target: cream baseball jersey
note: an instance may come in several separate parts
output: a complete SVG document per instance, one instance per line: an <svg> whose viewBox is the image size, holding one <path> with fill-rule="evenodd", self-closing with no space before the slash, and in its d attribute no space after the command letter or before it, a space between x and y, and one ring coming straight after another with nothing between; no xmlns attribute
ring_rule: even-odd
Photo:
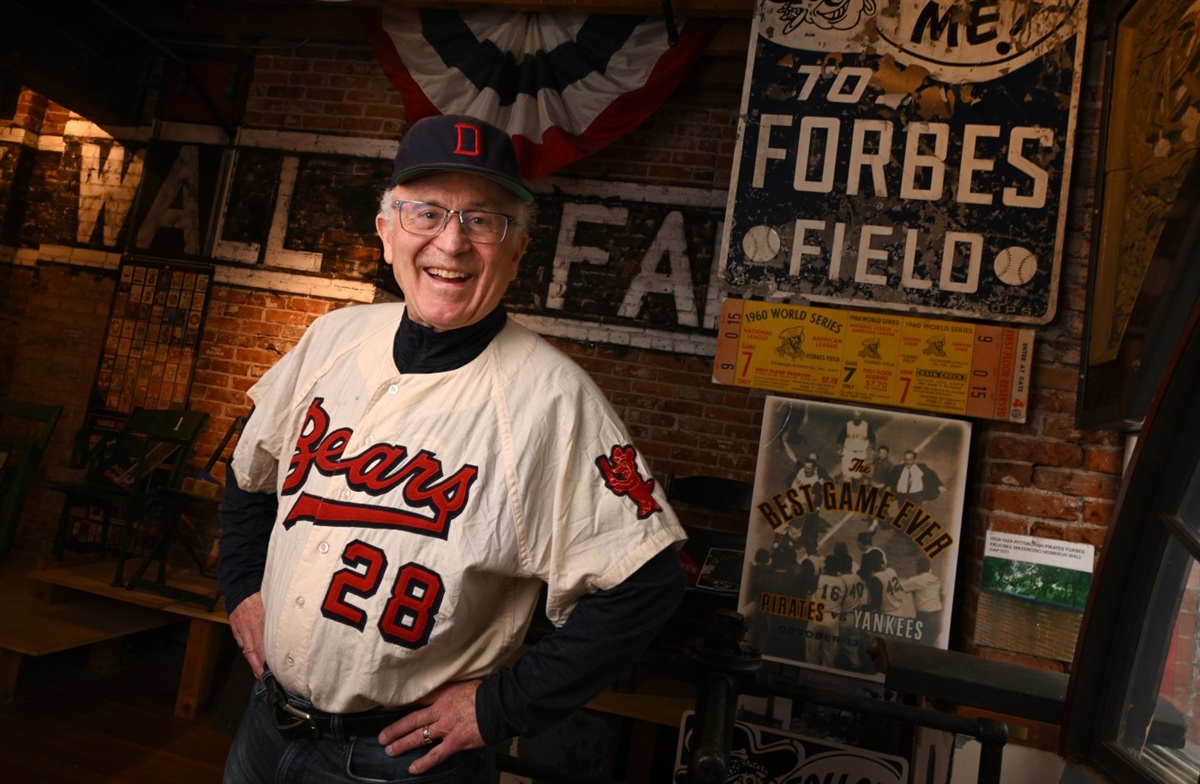
<svg viewBox="0 0 1200 784"><path fill-rule="evenodd" d="M608 401L581 369L542 339L510 320L481 355L460 368L440 373L405 375L396 370L391 351L403 304L351 306L319 318L296 346L249 391L255 407L236 448L232 465L243 490L278 493L279 503L263 580L266 661L285 687L331 713L410 704L444 683L485 676L513 655L534 613L542 581L548 585L547 615L561 625L582 595L616 586L661 550L685 538L661 486L654 481Z"/></svg>

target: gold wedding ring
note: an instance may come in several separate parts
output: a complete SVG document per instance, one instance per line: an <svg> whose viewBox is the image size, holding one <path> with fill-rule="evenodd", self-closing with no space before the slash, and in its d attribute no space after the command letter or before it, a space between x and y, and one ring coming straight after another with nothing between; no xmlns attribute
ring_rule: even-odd
<svg viewBox="0 0 1200 784"><path fill-rule="evenodd" d="M430 732L430 725L427 724L423 727L422 732L422 741L424 745L431 745L433 742Z"/></svg>

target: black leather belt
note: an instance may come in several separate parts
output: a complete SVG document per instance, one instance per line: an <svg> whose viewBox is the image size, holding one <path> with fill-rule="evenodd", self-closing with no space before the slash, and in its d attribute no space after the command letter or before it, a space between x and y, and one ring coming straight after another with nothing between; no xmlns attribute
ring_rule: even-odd
<svg viewBox="0 0 1200 784"><path fill-rule="evenodd" d="M276 727L285 739L292 740L316 737L321 734L330 732L336 723L346 736L362 737L378 735L383 729L409 713L413 709L378 709L356 713L332 714L317 710L309 706L297 704L295 699L289 696L272 673L268 669L263 676L263 682L267 690L268 701Z"/></svg>

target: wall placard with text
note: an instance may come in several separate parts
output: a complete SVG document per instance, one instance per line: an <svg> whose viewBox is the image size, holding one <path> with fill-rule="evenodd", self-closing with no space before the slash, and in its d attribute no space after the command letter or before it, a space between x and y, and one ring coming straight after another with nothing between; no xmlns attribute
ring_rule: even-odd
<svg viewBox="0 0 1200 784"><path fill-rule="evenodd" d="M713 382L823 398L1022 423L1026 420L1033 354L1033 330L894 314L728 299L723 306L713 373Z"/></svg>
<svg viewBox="0 0 1200 784"><path fill-rule="evenodd" d="M720 259L729 292L749 297L784 297L1005 322L1046 324L1054 318L1064 241L1088 0L1032 7L1019 3L934 2L814 4L797 0L759 0L755 4L732 179Z"/></svg>

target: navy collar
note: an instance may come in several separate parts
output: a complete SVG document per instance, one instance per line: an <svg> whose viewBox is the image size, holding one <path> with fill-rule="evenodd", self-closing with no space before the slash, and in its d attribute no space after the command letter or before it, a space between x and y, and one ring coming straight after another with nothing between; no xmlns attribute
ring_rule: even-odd
<svg viewBox="0 0 1200 784"><path fill-rule="evenodd" d="M505 307L501 304L487 316L472 325L444 332L436 332L431 328L417 324L411 320L406 308L394 337L393 348L393 359L398 371L408 374L422 374L444 372L460 368L473 360L482 353L507 322Z"/></svg>

